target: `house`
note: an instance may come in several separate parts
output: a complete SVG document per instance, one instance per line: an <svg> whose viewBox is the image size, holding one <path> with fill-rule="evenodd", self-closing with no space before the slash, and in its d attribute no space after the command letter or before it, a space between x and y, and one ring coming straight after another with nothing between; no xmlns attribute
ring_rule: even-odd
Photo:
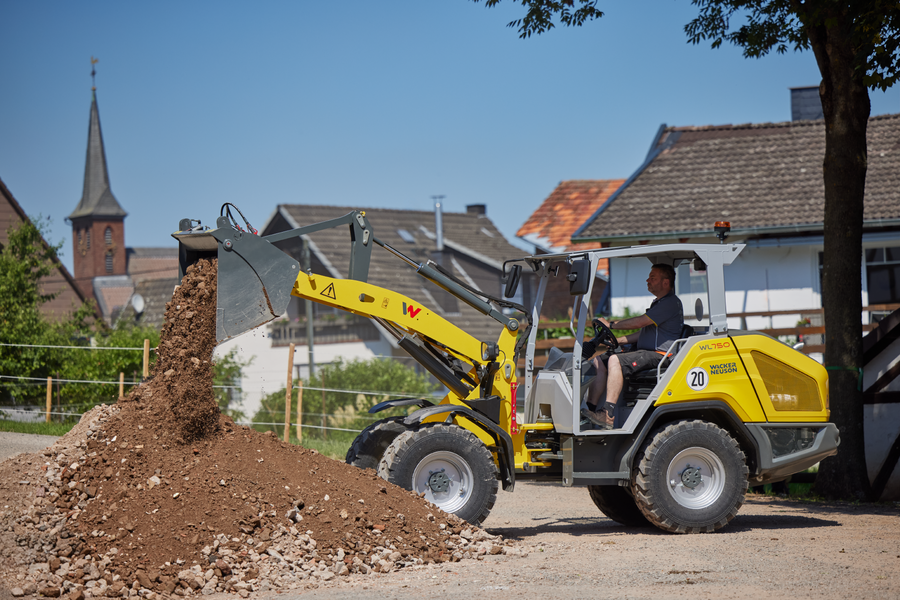
<svg viewBox="0 0 900 600"><path fill-rule="evenodd" d="M419 367L397 344L395 340L371 320L312 302L314 337L311 358L307 342L306 301L292 296L286 316L220 345L219 354L236 348L244 359L253 357L253 363L245 369L241 385L246 415L253 416L262 397L285 386L289 344L295 343L294 365L295 376L306 377L315 366L330 363L338 359L348 360L381 357L403 360L412 367ZM470 286L496 296L501 296L501 273L504 260L521 257L523 252L508 242L487 216L484 205L469 205L464 213L385 209L364 209L375 236L417 262L433 260ZM483 340L496 340L501 328L499 323L475 310L418 275L412 267L379 246L375 246L371 255L368 282L396 291L434 310L453 324ZM346 226L308 234L312 272L342 278L349 276L350 239ZM341 217L356 208L318 205L283 204L278 206L259 232L264 236ZM302 264L302 242L297 238L275 244Z"/></svg>
<svg viewBox="0 0 900 600"><path fill-rule="evenodd" d="M824 195L822 168L825 146L825 127L820 106L811 100L818 88L792 89L793 122L694 127L661 127L641 167L573 234L573 241L617 246L684 241L716 243L713 226L718 221L730 221L729 241L747 245L726 272L726 302L730 327L756 329L795 327L801 319L821 326ZM900 353L897 338L900 301L900 114L871 117L867 129L868 155L861 261L864 329L874 330L864 340L864 420L868 473L882 500L900 498L900 479L896 467L900 455L897 400ZM651 301L643 284L648 266L645 261L613 260L609 271L614 314L627 306L638 312ZM677 268L676 292L689 312L696 298L705 298L704 281L686 263ZM815 335L805 350L821 360L821 335Z"/></svg>
<svg viewBox="0 0 900 600"><path fill-rule="evenodd" d="M44 294L58 294L54 299L41 305L41 310L45 317L52 319L59 319L70 313L84 302L86 298L73 277L62 263L56 258L54 272L41 280L41 289ZM9 229L29 220L24 210L3 182L0 179L0 253L8 242L7 233Z"/></svg>
<svg viewBox="0 0 900 600"><path fill-rule="evenodd" d="M162 294L163 304L171 297L174 287L178 282L178 248L130 248L125 245L125 220L127 213L121 206L111 190L96 93L94 87L90 110L88 138L82 198L67 219L72 224L73 261L74 279L85 297L95 299L105 321L112 325L124 307L134 304L138 307L146 306L141 289L145 294L151 289ZM135 311L132 306L130 320L157 326L162 324L161 315L142 320L142 311ZM150 302L154 307L159 304L160 298L154 297ZM140 299L135 301L136 286L141 288L138 292Z"/></svg>
<svg viewBox="0 0 900 600"><path fill-rule="evenodd" d="M548 254L590 249L598 247L596 242L573 243L570 238L584 222L585 217L596 212L625 181L621 179L611 180L571 180L561 182L515 234L522 240L535 245L535 254ZM557 277L549 280L542 307L542 315L548 319L563 319L573 304L568 289L568 282L563 278ZM592 302L598 312L607 302L608 261L603 258L598 266L597 278L592 293Z"/></svg>
<svg viewBox="0 0 900 600"><path fill-rule="evenodd" d="M573 235L573 241L617 246L684 241L717 243L712 226L719 221L730 221L729 241L748 245L726 273L727 307L729 314L794 311L790 314L733 318L729 325L754 329L795 326L800 318L820 319L824 197L822 174L826 126L821 119L772 123L691 127L660 127L643 164ZM868 160L863 239L863 303L875 319L891 310L900 299L900 114L871 117L868 128ZM624 306L640 311L650 299L644 286L647 264L619 259L610 266L613 312L620 315ZM695 298L705 295L701 278L692 275L689 264L679 266L675 288L686 307L693 307ZM804 94L793 93L795 101Z"/></svg>

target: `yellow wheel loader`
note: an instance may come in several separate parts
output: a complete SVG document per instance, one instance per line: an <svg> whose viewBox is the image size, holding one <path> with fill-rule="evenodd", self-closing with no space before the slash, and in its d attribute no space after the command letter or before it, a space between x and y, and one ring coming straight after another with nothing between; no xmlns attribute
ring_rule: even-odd
<svg viewBox="0 0 900 600"><path fill-rule="evenodd" d="M372 407L372 414L393 407L407 407L409 416L383 419L363 430L347 453L347 463L376 470L386 480L421 494L439 507L475 524L484 520L495 502L498 488L512 492L517 480L555 481L564 486L585 486L597 507L611 519L629 526L653 525L674 533L710 532L726 525L739 511L749 485L783 480L838 452L838 429L829 422L827 372L820 364L772 337L756 332L729 329L725 307L724 270L744 248L739 244L670 244L528 256L504 264L505 297L493 297L462 282L433 261L419 262L377 239L364 212L354 211L340 218L264 237L242 230L226 205L213 230L184 218L173 236L179 241L181 270L202 257L218 257L217 337L219 342L250 330L285 313L290 294L370 318L396 338L397 343L448 389L440 404L417 398L391 400ZM648 265L690 263L695 272L706 274L707 303L698 298L695 317L706 326L686 328L657 368L635 374L625 385L617 405L613 430L597 430L580 416L581 399L591 376L587 357L582 357L591 294L600 258L645 257ZM399 268L408 268L503 326L498 339L484 339L476 332L465 332L417 301L367 282L372 247L395 254ZM272 244L334 227L348 228L352 248L348 279L302 271L298 262ZM572 295L574 352L551 351L543 368L536 367L535 352L542 302L550 277L565 277ZM530 309L510 301L525 267L537 281L536 299ZM599 326L592 345L612 337ZM504 313L504 308L522 313L524 324ZM517 361L524 358L524 377L517 376Z"/></svg>

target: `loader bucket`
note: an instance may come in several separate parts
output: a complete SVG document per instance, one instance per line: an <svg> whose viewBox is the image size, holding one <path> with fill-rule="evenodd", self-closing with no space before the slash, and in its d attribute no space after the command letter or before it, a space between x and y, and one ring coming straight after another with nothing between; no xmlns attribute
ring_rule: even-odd
<svg viewBox="0 0 900 600"><path fill-rule="evenodd" d="M172 234L179 242L179 258L182 277L188 266L203 258L218 258L216 337L218 343L237 336L272 320L286 312L294 282L300 272L299 263L264 239L252 234L235 230L225 218L218 218L216 229L202 231L184 230Z"/></svg>

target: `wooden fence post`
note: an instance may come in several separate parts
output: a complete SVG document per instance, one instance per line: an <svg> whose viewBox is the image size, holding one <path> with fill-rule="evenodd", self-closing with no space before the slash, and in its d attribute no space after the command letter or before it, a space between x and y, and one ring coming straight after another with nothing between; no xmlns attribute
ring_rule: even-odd
<svg viewBox="0 0 900 600"><path fill-rule="evenodd" d="M149 338L144 340L143 357L143 368L142 375L143 379L149 378L149 362L150 342Z"/></svg>
<svg viewBox="0 0 900 600"><path fill-rule="evenodd" d="M125 397L124 396L124 372L120 372L119 377L119 398Z"/></svg>
<svg viewBox="0 0 900 600"><path fill-rule="evenodd" d="M51 420L52 396L52 377L47 376L46 401L46 415L45 422L50 424Z"/></svg>
<svg viewBox="0 0 900 600"><path fill-rule="evenodd" d="M321 376L322 396L322 412L321 423L322 429L323 439L327 439L326 418L326 395L325 388L324 371Z"/></svg>
<svg viewBox="0 0 900 600"><path fill-rule="evenodd" d="M283 437L285 443L289 442L290 432L291 403L292 393L293 360L294 358L295 344L291 343L289 346L289 355L287 377L285 407L284 433Z"/></svg>
<svg viewBox="0 0 900 600"><path fill-rule="evenodd" d="M298 443L302 442L302 410L303 388L303 381L301 378L298 382L298 395L296 425L296 434L298 439Z"/></svg>

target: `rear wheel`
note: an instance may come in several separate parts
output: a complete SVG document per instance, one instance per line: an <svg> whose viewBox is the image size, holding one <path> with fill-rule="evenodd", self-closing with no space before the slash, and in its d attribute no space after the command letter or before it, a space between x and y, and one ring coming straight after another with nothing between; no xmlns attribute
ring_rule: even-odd
<svg viewBox="0 0 900 600"><path fill-rule="evenodd" d="M648 527L650 523L637 506L634 499L628 492L626 488L616 485L589 485L588 489L591 499L603 514L620 524L631 527Z"/></svg>
<svg viewBox="0 0 900 600"><path fill-rule="evenodd" d="M397 437L387 449L379 464L378 473L382 478L401 487L420 494L446 512L454 514L470 523L477 525L486 518L495 502L498 488L498 470L491 454L481 441L472 433L458 426L440 423L405 432Z"/></svg>
<svg viewBox="0 0 900 600"><path fill-rule="evenodd" d="M709 532L722 528L735 517L744 500L748 485L748 471L744 454L735 440L728 432L714 424L701 421L682 421L664 427L651 436L642 448L638 465L633 475L632 488L636 504L648 521L664 530L679 533Z"/></svg>
<svg viewBox="0 0 900 600"><path fill-rule="evenodd" d="M385 451L397 436L409 430L402 422L405 417L391 417L373 423L364 429L356 438L348 450L345 459L345 463L365 469L377 469L380 461Z"/></svg>

